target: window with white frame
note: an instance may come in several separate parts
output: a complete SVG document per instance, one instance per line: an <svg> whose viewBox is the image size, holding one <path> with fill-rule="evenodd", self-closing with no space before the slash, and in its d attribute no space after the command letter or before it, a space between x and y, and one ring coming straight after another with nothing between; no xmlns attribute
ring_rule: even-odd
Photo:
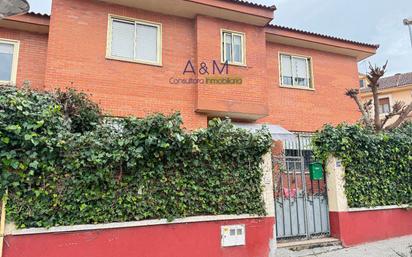
<svg viewBox="0 0 412 257"><path fill-rule="evenodd" d="M280 57L281 86L291 86L311 88L313 87L312 83L311 70L311 59L306 57L294 56L285 54L281 54Z"/></svg>
<svg viewBox="0 0 412 257"><path fill-rule="evenodd" d="M386 114L390 113L391 110L390 101L389 97L385 97L387 98L380 98L379 101L379 113L382 114Z"/></svg>
<svg viewBox="0 0 412 257"><path fill-rule="evenodd" d="M365 87L365 83L364 79L360 79L359 82L360 88L364 88Z"/></svg>
<svg viewBox="0 0 412 257"><path fill-rule="evenodd" d="M0 39L0 84L16 84L17 67L18 57L19 45L19 41L5 40Z"/></svg>
<svg viewBox="0 0 412 257"><path fill-rule="evenodd" d="M110 17L110 27L109 36L108 57L119 59L159 65L161 64L161 25L159 24L140 21L138 20L126 19L115 17Z"/></svg>
<svg viewBox="0 0 412 257"><path fill-rule="evenodd" d="M222 34L222 62L227 62L230 64L241 65L245 65L245 35L242 33L237 32L225 31L223 29Z"/></svg>

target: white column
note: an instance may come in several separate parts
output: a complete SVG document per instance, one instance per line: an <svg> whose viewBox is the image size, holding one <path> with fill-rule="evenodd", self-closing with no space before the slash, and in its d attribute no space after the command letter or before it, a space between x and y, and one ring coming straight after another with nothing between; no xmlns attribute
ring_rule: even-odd
<svg viewBox="0 0 412 257"><path fill-rule="evenodd" d="M272 159L271 152L269 152L263 156L263 162L262 166L263 170L263 180L262 182L264 190L263 191L263 197L265 204L265 209L268 217L274 217L275 215L274 199L273 184L273 176L272 163Z"/></svg>
<svg viewBox="0 0 412 257"><path fill-rule="evenodd" d="M333 212L344 212L349 210L348 206L347 199L344 188L345 179L344 181L345 169L341 161L334 157L330 157L327 162L326 169L327 185L329 208L329 210Z"/></svg>

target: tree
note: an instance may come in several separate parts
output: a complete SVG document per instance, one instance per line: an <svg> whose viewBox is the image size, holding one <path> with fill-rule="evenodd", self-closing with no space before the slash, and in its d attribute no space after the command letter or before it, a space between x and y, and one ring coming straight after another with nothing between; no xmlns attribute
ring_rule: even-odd
<svg viewBox="0 0 412 257"><path fill-rule="evenodd" d="M356 103L362 115L361 121L363 125L374 129L376 132L393 130L403 124L408 116L412 111L412 102L407 105L403 101L398 101L392 106L392 110L382 118L381 118L379 110L379 85L380 80L385 74L388 62L386 62L384 66L380 67L375 65L374 68L369 62L369 68L370 70L367 75L368 83L369 81L368 87L371 89L373 97L372 99L364 103L362 103L359 97L359 89L347 89L346 95L352 98ZM388 121L394 117L398 117L393 123L387 124ZM373 107L374 113L372 118L371 111Z"/></svg>

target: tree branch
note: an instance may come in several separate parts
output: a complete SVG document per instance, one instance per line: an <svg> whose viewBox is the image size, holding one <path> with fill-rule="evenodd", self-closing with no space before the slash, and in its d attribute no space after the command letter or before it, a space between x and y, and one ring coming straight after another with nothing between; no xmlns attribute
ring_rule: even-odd
<svg viewBox="0 0 412 257"><path fill-rule="evenodd" d="M408 106L404 106L400 112L399 110L399 117L395 122L391 124L386 127L385 126L385 130L391 130L398 127L405 121L408 116L412 111L412 101Z"/></svg>
<svg viewBox="0 0 412 257"><path fill-rule="evenodd" d="M367 112L366 105L363 105L360 100L359 97L359 90L357 89L349 89L346 91L346 95L350 97L354 100L357 105L359 109L362 114L362 119L366 126L371 126L369 113Z"/></svg>
<svg viewBox="0 0 412 257"><path fill-rule="evenodd" d="M374 115L374 122L375 130L379 132L380 131L382 130L382 126L380 117L379 106L379 96L378 98L379 92L378 93L379 85L379 81L380 79L385 73L388 62L388 60L382 68L375 66L374 68L369 62L369 68L370 70L367 76L368 79L370 83L368 86L371 90L373 95Z"/></svg>

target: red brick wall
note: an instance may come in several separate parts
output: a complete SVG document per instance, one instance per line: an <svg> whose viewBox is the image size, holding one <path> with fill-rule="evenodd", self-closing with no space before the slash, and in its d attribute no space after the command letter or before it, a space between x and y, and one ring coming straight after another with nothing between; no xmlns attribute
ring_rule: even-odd
<svg viewBox="0 0 412 257"><path fill-rule="evenodd" d="M93 97L109 114L118 116L125 115L143 116L155 112L169 113L177 110L181 111L184 117L186 127L191 128L203 127L207 126L207 116L194 113L195 107L196 88L192 85L173 85L169 84L170 77L182 77L182 73L188 60L194 61L195 55L195 25L193 20L159 14L95 1L73 0L53 0L48 59L48 68L46 74L46 85L48 89L56 87L66 87L72 84L75 88L92 93ZM108 13L156 22L163 24L163 66L161 67L111 60L106 59L106 48L108 17Z"/></svg>
<svg viewBox="0 0 412 257"><path fill-rule="evenodd" d="M266 43L264 29L259 27L202 16L198 16L196 20L197 24L197 60L199 67L201 62L211 63L214 60L220 64L221 60L221 29L245 33L246 48L246 61L247 67L229 65L229 77L240 77L243 81L243 85L198 85L198 109L220 111L230 113L242 112L255 114L267 114L267 91L266 70L266 63L263 61L266 57L265 53Z"/></svg>
<svg viewBox="0 0 412 257"><path fill-rule="evenodd" d="M314 131L320 128L326 123L336 124L344 121L351 122L355 122L359 116L355 103L348 97L344 95L347 88L353 88L357 86L358 81L357 60L353 58L341 55L314 50L272 43L267 43L266 62L267 60L267 78L269 82L269 113L271 114L258 122L267 122L280 125L291 131ZM279 76L279 52L308 56L312 57L313 74L315 91L285 88L280 87Z"/></svg>
<svg viewBox="0 0 412 257"><path fill-rule="evenodd" d="M48 35L15 30L13 29L0 28L0 38L5 39L17 40L20 41L20 47L18 64L17 77L16 85L21 85L26 80L30 81L33 88L37 88L39 89L44 88L44 81L46 62L46 58Z"/></svg>
<svg viewBox="0 0 412 257"><path fill-rule="evenodd" d="M46 89L71 86L83 91L92 93L93 97L109 114L119 116L128 115L143 116L155 112L169 113L177 110L181 111L187 128L205 127L207 123L207 114L196 113L196 110L213 110L231 113L242 111L269 113L269 116L258 121L278 124L293 131L313 131L320 128L325 123L354 122L358 116L355 106L351 100L344 95L346 88L357 85L357 67L355 58L318 51L266 42L264 28L202 16L198 16L194 20L165 15L116 5L112 5L93 0L54 0L53 2L46 76ZM106 52L108 13L163 23L163 66L160 67L105 59ZM188 60L192 60L196 67L202 62L220 61L221 55L220 32L222 28L246 33L246 43L247 67L230 66L229 71L231 76L239 75L243 80L243 85L237 86L216 85L212 86L178 85L171 85L168 80L172 77L197 78L193 75L183 76L182 73ZM315 91L279 88L278 51L312 56Z"/></svg>

